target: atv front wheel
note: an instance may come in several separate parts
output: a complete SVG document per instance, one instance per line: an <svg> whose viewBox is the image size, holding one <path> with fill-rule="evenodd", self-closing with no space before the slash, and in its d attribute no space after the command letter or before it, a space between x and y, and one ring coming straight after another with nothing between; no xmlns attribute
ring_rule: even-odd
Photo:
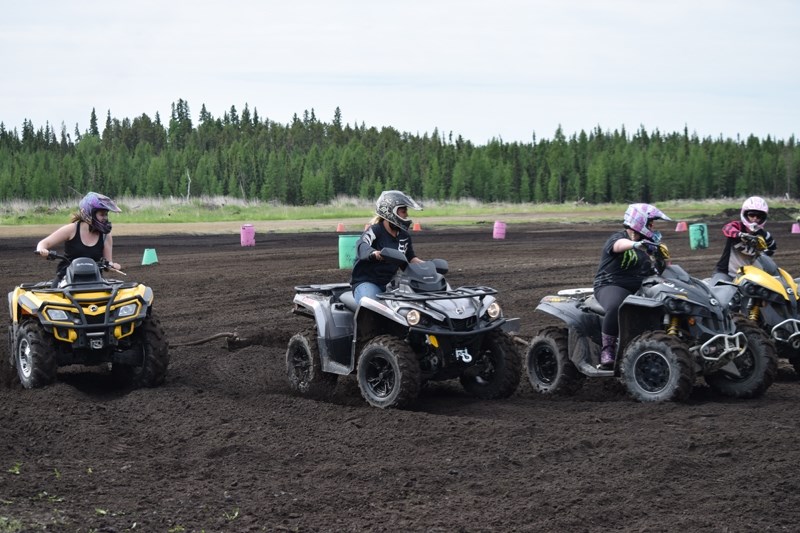
<svg viewBox="0 0 800 533"><path fill-rule="evenodd" d="M777 373L777 357L774 345L765 332L758 327L757 323L742 317L735 318L737 329L746 335L748 344L746 351L716 372L705 376L705 380L714 391L721 395L734 398L753 398L761 396L772 384Z"/></svg>
<svg viewBox="0 0 800 533"><path fill-rule="evenodd" d="M318 336L316 328L311 328L295 335L290 339L286 354L286 366L290 390L303 396L318 399L326 399L333 395L337 382L337 375L323 372L318 347Z"/></svg>
<svg viewBox="0 0 800 533"><path fill-rule="evenodd" d="M693 388L694 376L692 359L686 347L680 340L661 331L651 331L642 334L632 340L624 350L620 367L621 379L631 396L642 402L680 401L687 400Z"/></svg>
<svg viewBox="0 0 800 533"><path fill-rule="evenodd" d="M526 367L529 380L534 391L541 394L550 395L564 394L569 395L574 394L582 385L581 375L569 357L568 348L568 329L553 326L545 328L531 341L526 356Z"/></svg>
<svg viewBox="0 0 800 533"><path fill-rule="evenodd" d="M371 340L360 353L357 369L358 384L362 395L369 404L381 408L400 408L407 407L417 399L421 386L421 371L416 355L410 347L402 341L390 335L381 335Z"/></svg>
<svg viewBox="0 0 800 533"><path fill-rule="evenodd" d="M51 384L56 380L57 364L54 340L39 323L33 320L28 320L21 323L17 332L14 354L14 361L19 379L23 387L29 389L42 387Z"/></svg>
<svg viewBox="0 0 800 533"><path fill-rule="evenodd" d="M506 398L512 395L518 387L521 375L521 359L509 334L499 329L496 329L487 334L475 363L460 376L460 382L467 392L480 399L491 399Z"/></svg>
<svg viewBox="0 0 800 533"><path fill-rule="evenodd" d="M140 366L135 366L116 364L112 365L112 373L118 382L137 388L152 387L159 386L164 382L170 358L168 345L165 332L155 313L151 311L150 315L144 319L138 329L139 348L142 354L142 362Z"/></svg>

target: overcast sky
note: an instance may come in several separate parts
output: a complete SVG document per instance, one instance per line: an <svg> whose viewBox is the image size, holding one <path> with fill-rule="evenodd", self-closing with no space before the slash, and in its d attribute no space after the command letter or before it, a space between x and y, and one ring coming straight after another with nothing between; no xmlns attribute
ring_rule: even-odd
<svg viewBox="0 0 800 533"><path fill-rule="evenodd" d="M119 119L159 113L167 124L173 102L187 100L195 125L202 105L216 118L232 108L257 110L260 117L284 124L312 109L319 120L330 123L338 105L344 123L379 127L390 126L404 132L455 134L482 145L493 138L530 143L534 132L538 138L552 138L559 124L567 135L596 128L676 132L687 128L702 137L768 136L784 140L800 132L800 1L791 0L671 0L665 3L642 0L198 0L188 1L156 0L36 0L29 2L4 2L0 23L0 116L7 129L19 129L26 118L38 129L48 122L57 129L86 131L94 107L102 129L107 113Z"/></svg>

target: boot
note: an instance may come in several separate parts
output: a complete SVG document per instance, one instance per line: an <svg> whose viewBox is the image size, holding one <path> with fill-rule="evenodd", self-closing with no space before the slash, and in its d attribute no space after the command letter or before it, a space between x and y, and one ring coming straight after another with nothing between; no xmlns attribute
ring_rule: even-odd
<svg viewBox="0 0 800 533"><path fill-rule="evenodd" d="M600 355L600 363L597 368L604 370L609 370L613 369L615 358L617 343L617 337L603 333L602 336L602 349Z"/></svg>

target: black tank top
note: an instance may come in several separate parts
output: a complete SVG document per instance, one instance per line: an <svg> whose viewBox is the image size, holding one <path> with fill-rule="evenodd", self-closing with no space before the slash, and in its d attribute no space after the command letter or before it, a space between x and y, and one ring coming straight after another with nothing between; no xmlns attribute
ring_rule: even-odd
<svg viewBox="0 0 800 533"><path fill-rule="evenodd" d="M83 221L76 221L76 232L73 238L65 242L64 249L64 254L70 261L61 261L58 267L57 275L59 279L63 278L67 268L72 260L81 257L87 257L97 261L103 257L105 235L101 234L97 242L92 246L88 246L83 243L81 239L81 235L80 226L82 222Z"/></svg>

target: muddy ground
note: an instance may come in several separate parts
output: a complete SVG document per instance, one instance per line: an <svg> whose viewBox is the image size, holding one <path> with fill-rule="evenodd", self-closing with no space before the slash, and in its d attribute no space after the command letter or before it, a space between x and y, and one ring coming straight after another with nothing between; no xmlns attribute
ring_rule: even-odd
<svg viewBox="0 0 800 533"><path fill-rule="evenodd" d="M641 404L630 400L612 381L590 383L574 398L537 397L524 377L515 396L503 401L479 401L467 396L456 382L427 387L414 409L400 411L371 408L363 401L353 378L341 379L333 401L318 402L290 395L284 371L285 347L290 336L309 324L289 312L295 284L348 281L349 272L339 269L336 232L256 234L256 247L241 247L238 235L119 236L114 254L130 277L153 287L156 307L173 346L223 333L265 333L258 344L229 352L225 338L193 346L174 346L166 384L156 389L121 391L113 388L107 374L82 368L62 369L57 384L38 390L0 389L0 531L212 532L287 531L797 531L800 515L798 413L800 384L792 371L783 367L776 382L761 399L736 401L717 398L700 381L688 404ZM464 229L430 227L413 235L419 255L448 259L452 285L483 284L498 288L507 315L521 317L521 336L526 340L551 320L533 310L541 297L562 288L590 286L601 245L615 227L603 224L509 225L505 240L493 240L491 224ZM34 238L0 238L0 287L5 293L19 283L50 278L54 266L33 256ZM689 235L664 228L674 259L699 278L709 275L721 249L720 224L710 224L711 247L690 251ZM780 263L791 272L799 270L800 238L784 224L772 228L778 241ZM156 248L159 264L141 266L144 248Z"/></svg>

